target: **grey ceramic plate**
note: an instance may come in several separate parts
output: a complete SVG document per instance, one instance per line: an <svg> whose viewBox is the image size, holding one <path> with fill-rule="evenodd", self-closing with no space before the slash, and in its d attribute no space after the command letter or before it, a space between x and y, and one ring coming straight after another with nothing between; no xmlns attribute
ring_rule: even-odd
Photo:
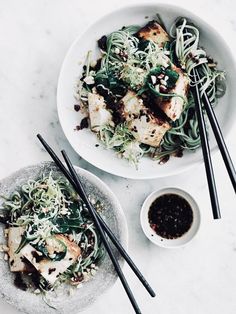
<svg viewBox="0 0 236 314"><path fill-rule="evenodd" d="M0 295L9 303L13 305L21 312L31 314L38 314L67 313L74 314L84 310L115 283L117 276L108 256L106 255L100 266L98 271L94 278L83 284L82 288L78 289L71 295L69 295L67 286L62 287L56 294L52 293L48 298L50 303L56 310L48 306L43 300L41 296L28 292L23 291L15 287L13 283L14 279L14 275L9 270L8 263L2 259L0 261ZM80 168L75 168L80 175L87 192L104 203L103 217L114 232L124 247L127 247L127 227L124 215L117 199L111 190L99 179L91 173ZM26 167L14 173L10 176L0 181L0 195L8 196L12 192L27 181L29 179L35 179L43 173L48 173L51 169L55 173L60 174L54 163L50 162L46 162L35 165ZM5 241L3 234L4 226L0 223L0 244ZM120 261L123 266L123 261L120 256L116 254ZM0 198L0 205L3 200Z"/></svg>

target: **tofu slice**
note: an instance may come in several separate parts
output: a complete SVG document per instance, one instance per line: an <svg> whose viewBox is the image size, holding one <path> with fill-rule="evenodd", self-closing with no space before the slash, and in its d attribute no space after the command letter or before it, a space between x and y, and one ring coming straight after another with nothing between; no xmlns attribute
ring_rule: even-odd
<svg viewBox="0 0 236 314"><path fill-rule="evenodd" d="M171 127L168 122L154 116L154 114L150 112L150 110L144 106L142 99L137 96L133 91L128 91L126 95L122 99L123 106L122 111L123 109L123 115L128 123L128 127L132 132L135 138L140 142L154 147L158 147L164 135Z"/></svg>
<svg viewBox="0 0 236 314"><path fill-rule="evenodd" d="M23 227L10 227L8 233L8 242L9 252L8 250L9 258L9 264L11 272L29 272L32 270L26 263L22 262L24 257L21 251L17 255L15 252L18 248L25 230Z"/></svg>
<svg viewBox="0 0 236 314"><path fill-rule="evenodd" d="M99 131L99 127L103 125L109 124L112 120L112 116L110 112L106 109L106 104L104 100L104 97L96 93L89 93L88 95L89 113L91 130L97 132Z"/></svg>
<svg viewBox="0 0 236 314"><path fill-rule="evenodd" d="M161 25L156 22L158 21L152 21L150 22L138 31L137 36L142 39L147 40L151 40L156 43L159 47L163 48L165 44L165 43L170 41L169 35L166 32L161 26Z"/></svg>
<svg viewBox="0 0 236 314"><path fill-rule="evenodd" d="M21 251L23 255L35 268L52 286L58 278L60 274L64 273L71 265L75 263L78 258L81 254L80 248L75 242L71 242L66 236L62 235L55 235L56 238L64 243L67 247L67 251L66 255L62 260L58 261L54 261L42 256L42 253L38 251L29 244L24 247Z"/></svg>
<svg viewBox="0 0 236 314"><path fill-rule="evenodd" d="M169 123L157 118L152 115L142 115L142 116L131 121L129 126L132 131L133 129L133 134L136 139L140 142L154 147L158 147L159 146L162 139L166 132L171 128L169 124Z"/></svg>
<svg viewBox="0 0 236 314"><path fill-rule="evenodd" d="M179 74L179 77L177 81L175 86L168 92L170 93L174 93L179 95L183 97L184 98L178 97L172 97L166 100L164 100L161 98L157 98L156 102L160 109L173 121L177 120L180 116L184 109L184 100L187 96L189 85L189 81L187 77L180 68L175 67L173 64L172 69L175 71Z"/></svg>
<svg viewBox="0 0 236 314"><path fill-rule="evenodd" d="M121 115L126 119L124 120L128 121L132 120L135 117L139 115L141 110L145 110L146 109L141 98L137 97L136 93L132 91L129 90L126 94L121 100L122 105L121 110Z"/></svg>

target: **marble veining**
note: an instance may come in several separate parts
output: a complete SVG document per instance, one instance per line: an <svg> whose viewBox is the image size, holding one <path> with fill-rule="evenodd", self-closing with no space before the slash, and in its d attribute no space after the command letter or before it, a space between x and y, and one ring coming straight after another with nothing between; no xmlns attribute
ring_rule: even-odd
<svg viewBox="0 0 236 314"><path fill-rule="evenodd" d="M0 2L0 150L0 178L3 178L19 168L45 160L50 159L37 140L36 134L41 132L58 153L63 148L67 150L74 163L94 173L106 183L119 198L128 222L129 230L129 252L157 292L157 299L151 299L129 269L125 267L127 277L143 312L147 314L206 314L235 313L236 309L235 289L236 279L236 219L235 196L219 154L213 156L223 219L213 222L207 189L204 168L200 166L190 171L177 176L162 179L142 181L130 180L113 176L97 169L77 156L67 141L59 124L56 108L56 89L59 70L66 52L73 40L90 24L101 15L128 3L124 0L101 1L55 0L47 1L9 0ZM182 188L191 193L198 203L202 214L202 221L199 233L193 241L184 248L173 250L157 248L143 235L139 221L140 208L147 195L155 189L170 186ZM181 5L199 15L206 20L223 35L233 51L236 51L236 3L232 0L201 0L197 1L171 0L166 1ZM89 314L132 314L132 309L120 283L118 281L114 287L84 313ZM235 138L236 126L227 139L232 158L236 163L236 145ZM17 314L16 310L0 299L0 313L9 314ZM145 2L138 0L130 0L129 3Z"/></svg>

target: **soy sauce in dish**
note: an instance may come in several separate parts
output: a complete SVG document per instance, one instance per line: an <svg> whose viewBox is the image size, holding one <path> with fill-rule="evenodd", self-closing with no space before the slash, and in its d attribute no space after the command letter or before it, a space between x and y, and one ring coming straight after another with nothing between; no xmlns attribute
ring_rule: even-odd
<svg viewBox="0 0 236 314"><path fill-rule="evenodd" d="M180 237L186 233L190 228L192 224L193 220L193 212L191 207L187 200L180 196L176 194L165 194L158 197L151 205L149 209L148 215L149 223L152 229L160 236L167 239L175 239Z"/></svg>

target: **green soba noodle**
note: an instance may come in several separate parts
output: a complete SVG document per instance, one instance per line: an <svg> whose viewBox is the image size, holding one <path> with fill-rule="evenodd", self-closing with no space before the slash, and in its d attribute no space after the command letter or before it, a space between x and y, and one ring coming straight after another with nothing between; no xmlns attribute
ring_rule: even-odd
<svg viewBox="0 0 236 314"><path fill-rule="evenodd" d="M89 71L89 61L87 64L87 72L101 82L98 86L110 92L109 88L103 85L104 80L110 81L115 78L120 80L136 92L139 96L147 90L146 84L146 80L151 70L163 64L168 56L172 62L185 71L189 78L191 87L193 84L191 72L193 68L197 68L201 78L195 84L201 84L200 93L206 92L213 107L217 103L217 99L223 95L225 91L225 73L217 69L216 65L212 59L208 57L205 50L199 46L199 30L185 19L181 18L174 23L170 29L171 43L162 48L152 41L147 41L144 48L140 49L141 40L135 35L140 28L139 26L134 26L124 27L120 30L112 32L107 38L105 51L103 51L100 68L94 73ZM187 99L184 99L184 110L179 119L174 122L170 122L172 128L167 131L161 142L160 147L156 148L141 144L136 142L132 133L127 127L125 122L113 127L107 125L102 127L98 135L100 139L107 148L112 148L123 157L136 164L143 155L149 155L156 159L179 152L183 150L196 150L201 144L192 93L190 91ZM86 93L83 88L79 98L86 101ZM164 97L182 97L177 94L165 94ZM158 94L154 89L152 92Z"/></svg>

